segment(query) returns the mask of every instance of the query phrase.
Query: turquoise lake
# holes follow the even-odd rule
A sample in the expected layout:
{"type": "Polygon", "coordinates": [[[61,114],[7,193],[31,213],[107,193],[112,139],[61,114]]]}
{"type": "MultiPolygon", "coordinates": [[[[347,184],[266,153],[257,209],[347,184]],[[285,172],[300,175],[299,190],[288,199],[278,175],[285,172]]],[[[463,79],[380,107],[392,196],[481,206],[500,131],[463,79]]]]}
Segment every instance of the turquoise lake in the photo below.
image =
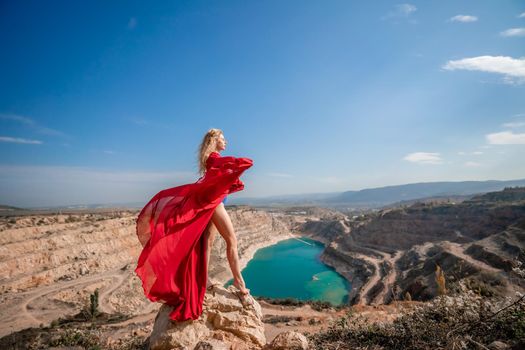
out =
{"type": "MultiPolygon", "coordinates": [[[[243,278],[252,295],[276,298],[283,298],[290,297],[302,300],[314,300],[327,301],[335,305],[347,303],[349,291],[351,287],[349,283],[333,269],[320,261],[319,257],[324,247],[321,243],[307,238],[296,239],[292,238],[258,250],[242,271],[243,278]]],[[[231,285],[233,278],[226,283],[225,287],[231,285]]]]}

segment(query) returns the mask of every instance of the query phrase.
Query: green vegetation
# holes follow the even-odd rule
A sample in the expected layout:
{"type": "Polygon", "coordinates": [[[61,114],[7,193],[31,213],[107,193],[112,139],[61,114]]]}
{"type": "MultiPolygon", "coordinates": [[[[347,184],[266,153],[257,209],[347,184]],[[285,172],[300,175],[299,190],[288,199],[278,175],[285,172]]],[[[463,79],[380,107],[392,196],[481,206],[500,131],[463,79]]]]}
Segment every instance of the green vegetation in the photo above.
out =
{"type": "Polygon", "coordinates": [[[92,319],[95,319],[96,317],[99,313],[98,308],[98,301],[99,293],[97,288],[90,296],[90,306],[89,311],[92,319]]]}

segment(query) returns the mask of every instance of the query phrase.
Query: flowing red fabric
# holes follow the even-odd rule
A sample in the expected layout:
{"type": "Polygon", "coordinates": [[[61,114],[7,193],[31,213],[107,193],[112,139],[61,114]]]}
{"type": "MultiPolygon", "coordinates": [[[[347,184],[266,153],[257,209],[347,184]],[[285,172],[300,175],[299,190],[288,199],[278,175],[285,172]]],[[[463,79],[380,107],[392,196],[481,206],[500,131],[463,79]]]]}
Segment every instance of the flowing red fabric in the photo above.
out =
{"type": "Polygon", "coordinates": [[[254,164],[250,158],[222,157],[216,152],[212,152],[207,160],[207,169],[203,177],[193,183],[162,190],[153,197],[141,211],[136,221],[136,233],[143,247],[135,272],[141,280],[146,297],[153,302],[162,302],[174,307],[169,318],[176,321],[194,320],[199,318],[202,313],[202,306],[205,294],[207,279],[206,244],[204,232],[215,209],[228,194],[242,190],[245,186],[239,178],[243,172],[254,164]]]}

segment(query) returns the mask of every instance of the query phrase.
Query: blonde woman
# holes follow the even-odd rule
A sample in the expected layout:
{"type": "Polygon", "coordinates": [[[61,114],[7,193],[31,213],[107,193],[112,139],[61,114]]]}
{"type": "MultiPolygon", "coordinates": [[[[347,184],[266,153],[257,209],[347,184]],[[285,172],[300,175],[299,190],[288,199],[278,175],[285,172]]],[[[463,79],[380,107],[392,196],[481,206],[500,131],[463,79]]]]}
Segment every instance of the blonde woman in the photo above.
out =
{"type": "Polygon", "coordinates": [[[240,271],[235,231],[224,204],[227,195],[241,190],[245,187],[239,177],[254,164],[250,158],[222,157],[219,153],[227,146],[222,130],[210,129],[205,135],[199,148],[199,170],[202,175],[196,182],[162,190],[153,197],[140,212],[137,218],[136,229],[137,236],[143,247],[135,271],[141,280],[145,295],[152,302],[162,302],[173,307],[169,317],[177,322],[200,317],[208,280],[208,263],[212,243],[217,231],[225,239],[227,247],[227,257],[234,279],[233,285],[237,288],[237,294],[244,306],[249,293],[240,271]]]}
{"type": "MultiPolygon", "coordinates": [[[[221,203],[216,207],[212,217],[205,231],[207,246],[207,263],[209,267],[210,256],[213,242],[218,231],[226,243],[227,258],[233,275],[234,280],[233,284],[239,291],[241,298],[249,294],[249,289],[247,289],[240,270],[236,235],[230,218],[225,208],[226,196],[221,203]]],[[[211,166],[214,159],[220,158],[220,154],[226,147],[227,143],[223,133],[220,129],[210,129],[205,135],[199,149],[199,169],[201,174],[205,174],[207,169],[211,166]]],[[[213,287],[209,279],[207,287],[213,287]]]]}

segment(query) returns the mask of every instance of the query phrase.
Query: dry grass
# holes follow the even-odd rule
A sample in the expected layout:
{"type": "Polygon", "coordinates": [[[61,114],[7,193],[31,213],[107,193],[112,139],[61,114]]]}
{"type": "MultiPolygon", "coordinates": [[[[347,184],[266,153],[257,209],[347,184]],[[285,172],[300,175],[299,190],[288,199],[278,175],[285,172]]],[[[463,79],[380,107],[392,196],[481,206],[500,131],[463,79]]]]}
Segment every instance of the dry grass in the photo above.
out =
{"type": "Polygon", "coordinates": [[[313,348],[326,350],[337,349],[470,349],[487,347],[491,343],[495,341],[501,341],[516,348],[525,345],[525,300],[523,295],[513,300],[506,299],[492,300],[481,297],[470,292],[466,292],[453,297],[447,296],[440,296],[424,306],[416,308],[414,312],[403,315],[392,323],[367,323],[358,315],[348,315],[339,319],[331,325],[326,332],[308,336],[313,348]]]}

